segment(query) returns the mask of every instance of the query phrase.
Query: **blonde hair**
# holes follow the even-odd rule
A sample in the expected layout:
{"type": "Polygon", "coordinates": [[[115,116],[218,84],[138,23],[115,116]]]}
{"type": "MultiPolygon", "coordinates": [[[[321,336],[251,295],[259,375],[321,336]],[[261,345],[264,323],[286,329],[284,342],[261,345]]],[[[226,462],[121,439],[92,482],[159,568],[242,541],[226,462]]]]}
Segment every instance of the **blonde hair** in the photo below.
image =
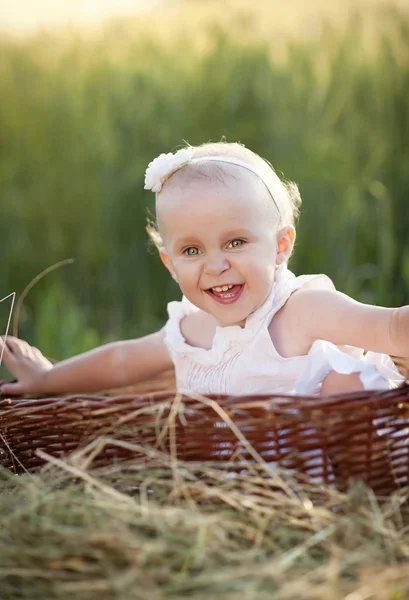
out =
{"type": "MultiPolygon", "coordinates": [[[[237,159],[254,167],[260,175],[267,189],[276,188],[277,176],[272,166],[257,154],[239,143],[229,143],[223,141],[212,143],[206,143],[200,146],[191,147],[193,151],[192,155],[193,159],[215,156],[237,159]],[[275,185],[269,184],[274,181],[275,185]]],[[[188,163],[178,168],[169,175],[162,185],[177,185],[195,178],[209,178],[223,181],[227,173],[226,166],[216,161],[199,161],[201,162],[188,163]]],[[[280,180],[280,198],[272,198],[280,214],[280,219],[284,226],[288,224],[294,225],[298,217],[301,200],[297,184],[291,182],[280,180]]],[[[156,225],[150,218],[146,229],[151,240],[157,248],[163,248],[163,241],[156,225]]]]}

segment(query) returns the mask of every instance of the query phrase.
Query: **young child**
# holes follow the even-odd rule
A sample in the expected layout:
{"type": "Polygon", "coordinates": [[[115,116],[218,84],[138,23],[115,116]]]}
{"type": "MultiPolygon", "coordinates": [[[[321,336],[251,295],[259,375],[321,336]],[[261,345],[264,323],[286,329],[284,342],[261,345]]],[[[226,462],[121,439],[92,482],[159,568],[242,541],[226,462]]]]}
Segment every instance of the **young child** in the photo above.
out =
{"type": "Polygon", "coordinates": [[[2,385],[1,394],[88,392],[129,385],[154,376],[174,365],[178,389],[207,394],[329,393],[361,389],[387,389],[403,381],[388,355],[409,356],[409,306],[393,309],[362,304],[335,290],[331,281],[324,275],[294,276],[286,267],[296,239],[294,224],[300,199],[296,184],[282,182],[268,163],[240,144],[216,143],[182,149],[173,154],[162,154],[148,165],[144,187],[156,193],[157,229],[149,228],[164,264],[179,285],[184,297],[181,302],[171,302],[168,307],[169,320],[163,329],[140,339],[116,342],[53,365],[37,349],[18,339],[9,337],[4,345],[4,362],[18,382],[2,385]]]}

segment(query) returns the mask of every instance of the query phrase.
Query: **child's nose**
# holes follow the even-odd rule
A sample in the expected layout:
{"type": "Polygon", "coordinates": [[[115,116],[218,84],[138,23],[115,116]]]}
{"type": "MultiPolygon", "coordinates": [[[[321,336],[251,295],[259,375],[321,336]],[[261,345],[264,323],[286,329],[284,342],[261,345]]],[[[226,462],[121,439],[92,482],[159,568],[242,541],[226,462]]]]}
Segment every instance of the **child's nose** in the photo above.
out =
{"type": "Polygon", "coordinates": [[[214,257],[208,257],[205,264],[204,272],[209,275],[219,275],[230,267],[229,263],[225,257],[220,256],[214,257]]]}

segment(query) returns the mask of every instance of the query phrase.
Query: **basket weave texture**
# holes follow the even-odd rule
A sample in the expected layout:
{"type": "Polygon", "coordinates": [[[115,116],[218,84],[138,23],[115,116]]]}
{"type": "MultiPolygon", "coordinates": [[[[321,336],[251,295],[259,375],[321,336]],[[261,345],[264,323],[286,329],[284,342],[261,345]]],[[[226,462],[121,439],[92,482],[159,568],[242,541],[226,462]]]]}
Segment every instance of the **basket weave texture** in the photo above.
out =
{"type": "Polygon", "coordinates": [[[107,440],[93,458],[92,466],[104,466],[120,460],[146,461],[146,453],[113,442],[112,438],[144,447],[152,447],[165,452],[173,451],[183,461],[232,461],[237,470],[249,468],[249,462],[260,461],[299,471],[317,481],[345,489],[350,478],[361,478],[381,497],[409,484],[409,385],[386,392],[363,392],[331,397],[270,396],[234,397],[227,396],[197,397],[181,397],[172,390],[174,382],[172,372],[132,390],[100,395],[78,394],[64,397],[25,399],[0,399],[0,463],[17,473],[35,470],[43,464],[43,459],[36,454],[38,449],[56,457],[66,456],[102,436],[107,440]]]}

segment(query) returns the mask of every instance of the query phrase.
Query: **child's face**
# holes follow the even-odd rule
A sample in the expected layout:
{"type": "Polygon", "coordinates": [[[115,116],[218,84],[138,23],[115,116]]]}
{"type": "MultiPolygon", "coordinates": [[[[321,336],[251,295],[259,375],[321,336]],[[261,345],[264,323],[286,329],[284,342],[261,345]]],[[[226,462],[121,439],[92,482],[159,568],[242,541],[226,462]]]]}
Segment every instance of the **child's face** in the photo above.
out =
{"type": "Polygon", "coordinates": [[[262,305],[269,293],[274,280],[276,263],[287,259],[291,251],[294,235],[292,226],[283,229],[288,253],[277,253],[278,240],[277,229],[278,215],[272,202],[267,198],[260,196],[260,190],[251,181],[228,178],[223,182],[204,180],[194,180],[182,186],[165,186],[157,200],[158,222],[165,248],[161,255],[163,260],[189,301],[202,310],[213,315],[221,326],[244,325],[247,317],[262,305]]]}

